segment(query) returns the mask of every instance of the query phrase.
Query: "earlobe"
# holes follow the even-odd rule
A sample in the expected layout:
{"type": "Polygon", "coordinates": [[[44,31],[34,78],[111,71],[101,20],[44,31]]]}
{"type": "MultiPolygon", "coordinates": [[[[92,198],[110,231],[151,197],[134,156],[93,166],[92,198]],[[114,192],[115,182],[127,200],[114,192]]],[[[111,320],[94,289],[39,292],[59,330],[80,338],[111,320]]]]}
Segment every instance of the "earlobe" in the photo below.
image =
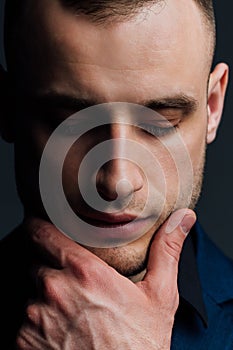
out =
{"type": "Polygon", "coordinates": [[[229,67],[224,63],[219,63],[215,68],[213,72],[211,73],[209,82],[208,93],[208,104],[207,108],[208,112],[208,119],[207,140],[208,144],[215,140],[217,131],[220,123],[223,110],[226,91],[228,83],[229,67]]]}

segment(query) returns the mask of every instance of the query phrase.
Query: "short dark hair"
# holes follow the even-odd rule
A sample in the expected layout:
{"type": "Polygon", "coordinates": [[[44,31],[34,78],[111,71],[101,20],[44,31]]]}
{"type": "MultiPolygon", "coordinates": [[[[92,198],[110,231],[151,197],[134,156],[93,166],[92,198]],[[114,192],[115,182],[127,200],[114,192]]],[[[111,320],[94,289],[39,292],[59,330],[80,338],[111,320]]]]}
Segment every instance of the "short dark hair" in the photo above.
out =
{"type": "MultiPolygon", "coordinates": [[[[141,8],[147,5],[158,3],[164,3],[166,0],[59,0],[64,6],[69,7],[78,12],[86,15],[97,21],[105,20],[108,18],[120,16],[128,16],[135,13],[141,8]]],[[[213,5],[213,0],[194,0],[200,8],[208,21],[212,26],[215,25],[215,19],[213,5]]]]}
{"type": "Polygon", "coordinates": [[[203,12],[203,13],[209,21],[211,25],[215,27],[215,15],[214,11],[213,0],[195,0],[195,1],[203,12]]]}
{"type": "MultiPolygon", "coordinates": [[[[122,17],[131,17],[139,11],[143,7],[155,4],[162,4],[166,3],[166,0],[59,0],[64,6],[70,8],[74,11],[86,15],[94,21],[102,23],[109,20],[114,19],[112,20],[122,17]]],[[[213,0],[193,0],[198,6],[212,34],[213,42],[213,54],[215,49],[216,36],[215,15],[214,11],[213,0]]]]}
{"type": "MultiPolygon", "coordinates": [[[[155,4],[164,4],[167,0],[59,0],[62,6],[72,10],[79,14],[83,14],[89,17],[93,22],[105,23],[119,19],[120,20],[124,17],[133,17],[138,11],[144,7],[155,4]]],[[[7,62],[11,61],[11,56],[14,51],[15,45],[17,45],[17,32],[20,27],[20,19],[24,13],[26,2],[29,0],[6,0],[5,9],[5,18],[4,43],[7,62]]],[[[192,0],[198,5],[212,37],[212,46],[211,59],[213,60],[216,39],[215,18],[213,4],[213,0],[192,0]]]]}

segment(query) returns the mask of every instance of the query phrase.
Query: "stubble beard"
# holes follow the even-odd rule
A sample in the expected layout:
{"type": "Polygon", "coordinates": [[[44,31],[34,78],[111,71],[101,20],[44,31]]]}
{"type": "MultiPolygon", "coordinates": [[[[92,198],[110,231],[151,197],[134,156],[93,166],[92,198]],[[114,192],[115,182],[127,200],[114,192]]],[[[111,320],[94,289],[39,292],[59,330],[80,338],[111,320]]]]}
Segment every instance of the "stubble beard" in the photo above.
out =
{"type": "MultiPolygon", "coordinates": [[[[161,226],[168,218],[174,210],[184,208],[184,204],[178,204],[175,209],[173,204],[167,203],[166,208],[163,213],[158,220],[154,229],[153,233],[149,235],[145,234],[143,240],[144,238],[143,246],[138,249],[137,245],[137,241],[122,247],[104,248],[99,248],[85,247],[90,251],[96,255],[103,260],[117,271],[122,275],[126,277],[134,276],[139,274],[146,269],[149,254],[150,246],[154,236],[161,226]]],[[[193,184],[189,184],[192,186],[192,192],[191,201],[189,198],[189,203],[186,203],[186,207],[194,210],[199,199],[201,193],[203,181],[206,156],[206,146],[203,150],[199,167],[195,170],[193,178],[193,184]]]]}

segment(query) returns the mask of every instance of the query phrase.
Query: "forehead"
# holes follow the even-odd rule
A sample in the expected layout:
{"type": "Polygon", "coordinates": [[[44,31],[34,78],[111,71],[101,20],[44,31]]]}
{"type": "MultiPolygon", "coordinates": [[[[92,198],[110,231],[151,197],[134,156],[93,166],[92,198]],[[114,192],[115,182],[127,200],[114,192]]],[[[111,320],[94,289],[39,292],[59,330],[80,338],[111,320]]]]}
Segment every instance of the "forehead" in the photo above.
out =
{"type": "Polygon", "coordinates": [[[171,86],[179,86],[183,81],[183,88],[193,90],[200,84],[200,80],[206,82],[208,69],[207,56],[209,51],[208,44],[208,34],[200,11],[194,1],[180,0],[173,0],[161,1],[154,5],[140,10],[138,14],[131,19],[104,24],[95,24],[83,16],[75,14],[71,11],[62,7],[57,0],[41,0],[29,6],[30,17],[27,21],[32,29],[26,36],[25,43],[22,48],[27,58],[27,69],[30,73],[30,80],[42,88],[56,86],[57,89],[66,87],[78,89],[79,87],[91,90],[97,81],[99,90],[101,90],[101,84],[107,90],[115,89],[124,83],[124,87],[131,84],[133,89],[143,91],[143,83],[149,91],[156,84],[160,83],[160,89],[167,89],[168,79],[171,86]]]}

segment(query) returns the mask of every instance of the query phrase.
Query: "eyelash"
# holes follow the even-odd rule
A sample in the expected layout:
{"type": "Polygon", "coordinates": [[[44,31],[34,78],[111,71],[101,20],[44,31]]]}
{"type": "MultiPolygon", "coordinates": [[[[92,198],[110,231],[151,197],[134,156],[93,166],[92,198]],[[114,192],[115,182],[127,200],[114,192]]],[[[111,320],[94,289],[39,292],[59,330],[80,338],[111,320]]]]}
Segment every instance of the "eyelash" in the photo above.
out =
{"type": "Polygon", "coordinates": [[[160,127],[150,124],[139,124],[138,127],[148,133],[152,136],[158,137],[162,137],[168,135],[173,132],[178,128],[178,125],[176,125],[168,127],[160,127]]]}
{"type": "MultiPolygon", "coordinates": [[[[175,132],[178,127],[178,125],[176,125],[168,127],[161,127],[151,124],[139,124],[138,127],[139,128],[143,131],[155,137],[162,137],[168,135],[173,132],[175,132]]],[[[67,125],[64,131],[66,136],[75,136],[79,130],[79,128],[77,128],[77,125],[67,125]]]]}

